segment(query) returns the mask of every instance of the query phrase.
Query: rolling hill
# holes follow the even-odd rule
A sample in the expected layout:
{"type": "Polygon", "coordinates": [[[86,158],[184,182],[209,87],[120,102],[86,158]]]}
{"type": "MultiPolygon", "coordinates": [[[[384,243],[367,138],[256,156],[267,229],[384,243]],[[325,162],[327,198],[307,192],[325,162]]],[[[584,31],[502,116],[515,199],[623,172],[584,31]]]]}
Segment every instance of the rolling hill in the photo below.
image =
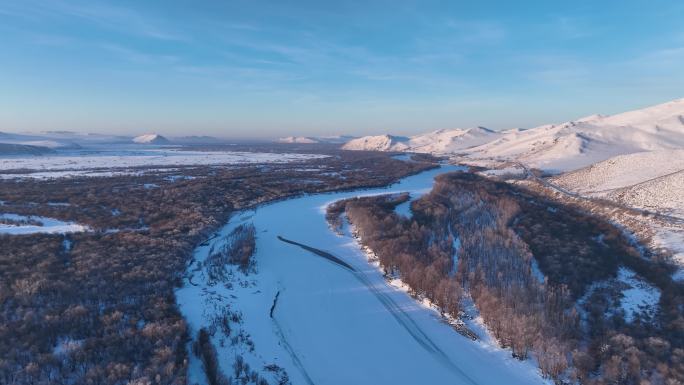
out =
{"type": "Polygon", "coordinates": [[[369,136],[353,140],[344,145],[344,149],[359,150],[425,152],[443,155],[456,154],[466,156],[465,161],[485,160],[518,161],[532,167],[556,173],[575,170],[618,155],[649,151],[684,148],[684,99],[679,99],[667,103],[610,116],[594,115],[561,124],[550,124],[528,129],[514,129],[497,132],[480,127],[464,130],[442,130],[406,138],[389,135],[369,136]]]}
{"type": "Polygon", "coordinates": [[[439,130],[424,134],[407,137],[388,135],[368,136],[352,140],[346,143],[342,148],[349,150],[394,151],[402,151],[441,154],[459,152],[480,145],[487,143],[499,137],[501,134],[483,127],[476,127],[467,129],[447,129],[439,130]]]}

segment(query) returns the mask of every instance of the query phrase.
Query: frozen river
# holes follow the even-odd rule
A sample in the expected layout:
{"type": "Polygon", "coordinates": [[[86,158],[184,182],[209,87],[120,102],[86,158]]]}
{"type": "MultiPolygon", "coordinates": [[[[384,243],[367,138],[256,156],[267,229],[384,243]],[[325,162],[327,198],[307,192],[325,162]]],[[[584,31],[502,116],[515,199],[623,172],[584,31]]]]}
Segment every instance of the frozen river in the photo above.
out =
{"type": "MultiPolygon", "coordinates": [[[[509,352],[463,337],[441,320],[438,313],[418,303],[404,292],[388,285],[377,268],[368,262],[356,241],[348,235],[341,236],[331,230],[324,217],[326,205],[335,201],[356,196],[410,191],[413,199],[429,190],[436,175],[460,169],[454,165],[444,167],[408,177],[390,187],[347,192],[310,195],[262,206],[254,211],[238,213],[218,232],[225,235],[241,223],[253,223],[257,231],[256,257],[258,273],[245,278],[236,273],[229,283],[210,285],[201,266],[211,248],[220,246],[221,236],[196,249],[184,287],[177,291],[177,299],[194,337],[200,327],[209,327],[224,308],[242,314],[242,322],[233,326],[228,337],[219,328],[211,339],[217,347],[220,366],[226,375],[235,378],[233,364],[237,354],[272,384],[275,373],[263,368],[272,363],[285,370],[292,384],[538,384],[545,383],[532,362],[521,362],[511,358],[509,352]],[[323,258],[296,245],[278,240],[279,236],[332,254],[350,268],[323,258]],[[252,342],[245,344],[230,339],[241,332],[252,342]],[[277,305],[271,310],[278,293],[277,305]]],[[[189,382],[206,383],[199,360],[191,354],[189,382]]]]}

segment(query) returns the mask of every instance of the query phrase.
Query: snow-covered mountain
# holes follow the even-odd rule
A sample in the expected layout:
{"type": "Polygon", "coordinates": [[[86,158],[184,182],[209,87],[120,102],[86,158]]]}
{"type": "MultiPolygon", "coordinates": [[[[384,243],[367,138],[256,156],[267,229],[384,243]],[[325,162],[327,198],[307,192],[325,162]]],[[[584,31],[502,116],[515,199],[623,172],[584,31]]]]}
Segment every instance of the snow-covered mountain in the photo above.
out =
{"type": "Polygon", "coordinates": [[[465,130],[444,130],[403,138],[387,135],[363,137],[349,142],[342,148],[351,150],[400,151],[423,152],[441,154],[462,154],[473,160],[489,159],[519,161],[533,167],[556,172],[574,170],[619,155],[647,151],[684,148],[684,98],[642,109],[610,116],[595,115],[560,124],[545,125],[525,130],[518,129],[496,132],[481,127],[465,130]]]}
{"type": "Polygon", "coordinates": [[[161,135],[153,133],[149,133],[151,134],[146,134],[138,136],[133,138],[133,142],[139,144],[152,144],[157,145],[170,144],[170,141],[168,139],[161,135]]]}
{"type": "MultiPolygon", "coordinates": [[[[609,199],[619,202],[628,206],[684,217],[684,174],[684,170],[676,172],[644,181],[635,185],[610,191],[606,196],[609,199]]],[[[682,238],[680,235],[680,242],[682,238]]]]}
{"type": "Polygon", "coordinates": [[[502,132],[502,136],[494,141],[472,149],[470,156],[474,158],[493,158],[519,161],[533,167],[554,171],[565,171],[577,169],[619,155],[647,151],[684,148],[684,98],[655,106],[611,116],[594,115],[589,117],[556,125],[546,125],[526,130],[511,130],[502,132]]]}
{"type": "Polygon", "coordinates": [[[477,127],[466,129],[445,129],[423,134],[416,135],[411,137],[405,137],[389,135],[369,136],[360,138],[347,142],[342,149],[353,150],[384,151],[401,151],[431,153],[443,154],[459,152],[472,147],[486,143],[500,136],[500,134],[496,132],[483,127],[477,127]]]}
{"type": "Polygon", "coordinates": [[[584,168],[553,177],[551,181],[555,184],[566,189],[582,193],[591,194],[606,192],[639,184],[652,179],[661,177],[684,170],[684,148],[680,149],[649,151],[616,156],[584,168]]]}
{"type": "Polygon", "coordinates": [[[418,152],[441,153],[452,153],[459,152],[491,141],[501,136],[498,132],[482,127],[476,127],[467,129],[458,129],[440,130],[425,134],[412,137],[410,141],[410,147],[414,149],[418,152]]]}
{"type": "Polygon", "coordinates": [[[411,138],[391,135],[380,135],[376,136],[367,136],[351,140],[342,146],[342,149],[349,150],[382,151],[408,151],[409,147],[408,143],[411,138]]]}
{"type": "Polygon", "coordinates": [[[318,137],[306,136],[290,136],[280,138],[276,141],[280,143],[299,144],[319,144],[323,143],[328,144],[342,144],[354,139],[356,137],[343,135],[337,136],[322,136],[318,137]]]}
{"type": "Polygon", "coordinates": [[[617,156],[581,169],[559,175],[550,179],[551,182],[565,189],[585,195],[608,198],[631,206],[660,212],[675,213],[684,216],[684,196],[682,192],[684,187],[684,149],[641,152],[617,156]]]}

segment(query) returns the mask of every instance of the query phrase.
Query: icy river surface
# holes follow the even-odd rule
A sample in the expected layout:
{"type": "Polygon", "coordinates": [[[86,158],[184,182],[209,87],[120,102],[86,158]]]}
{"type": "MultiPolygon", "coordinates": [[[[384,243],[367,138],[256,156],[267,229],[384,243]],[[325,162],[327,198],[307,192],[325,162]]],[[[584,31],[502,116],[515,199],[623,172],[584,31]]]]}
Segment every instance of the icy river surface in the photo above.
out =
{"type": "MultiPolygon", "coordinates": [[[[419,303],[404,292],[388,284],[376,266],[370,263],[354,238],[332,232],[325,219],[325,207],[336,200],[359,196],[410,191],[412,200],[429,191],[436,175],[461,169],[456,166],[444,166],[403,179],[390,187],[345,192],[309,195],[265,205],[255,210],[238,212],[211,240],[196,248],[182,287],[175,294],[194,340],[200,328],[206,327],[217,350],[219,365],[225,375],[234,379],[246,376],[245,371],[236,370],[234,362],[240,355],[251,369],[272,384],[287,377],[292,384],[539,384],[547,382],[541,378],[533,362],[521,362],[512,358],[509,352],[483,342],[474,342],[462,336],[442,320],[437,312],[419,303]],[[257,272],[245,276],[234,269],[223,282],[211,282],[203,264],[209,253],[221,246],[224,236],[243,223],[251,223],[256,227],[257,243],[255,256],[257,272]],[[300,247],[280,240],[279,236],[329,253],[340,259],[352,269],[330,261],[300,247]],[[229,313],[234,315],[230,321],[221,316],[229,313]]],[[[190,351],[189,383],[207,383],[201,361],[190,351]]]]}

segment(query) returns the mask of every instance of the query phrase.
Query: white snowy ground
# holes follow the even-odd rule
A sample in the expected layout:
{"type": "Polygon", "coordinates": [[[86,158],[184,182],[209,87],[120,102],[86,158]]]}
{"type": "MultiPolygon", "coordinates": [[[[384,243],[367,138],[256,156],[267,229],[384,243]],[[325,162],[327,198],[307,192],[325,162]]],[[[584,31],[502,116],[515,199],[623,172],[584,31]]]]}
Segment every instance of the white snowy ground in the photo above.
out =
{"type": "MultiPolygon", "coordinates": [[[[521,362],[512,358],[509,352],[464,338],[439,318],[438,313],[418,303],[403,291],[387,284],[380,272],[368,262],[365,255],[353,238],[336,234],[329,228],[324,216],[325,205],[337,200],[360,195],[407,191],[416,192],[431,187],[434,175],[457,168],[447,167],[410,177],[391,187],[364,191],[314,195],[278,202],[235,217],[219,233],[226,234],[240,222],[253,223],[257,231],[257,250],[255,256],[259,273],[247,276],[236,273],[230,281],[231,287],[225,283],[210,286],[198,261],[203,261],[214,243],[220,243],[221,236],[195,250],[195,262],[188,267],[189,277],[177,292],[177,300],[194,337],[200,327],[208,327],[219,312],[229,307],[233,313],[241,313],[243,321],[231,324],[231,336],[241,335],[253,343],[233,343],[218,329],[212,339],[219,353],[221,369],[229,376],[233,375],[232,363],[238,353],[265,378],[275,378],[263,366],[274,363],[286,370],[293,384],[425,384],[434,383],[477,384],[545,384],[533,362],[521,362]],[[355,268],[353,272],[299,247],[277,240],[278,236],[328,251],[355,268]],[[269,313],[277,292],[281,292],[271,319],[269,313]]],[[[190,383],[206,383],[198,360],[191,352],[190,383]]]]}
{"type": "Polygon", "coordinates": [[[657,310],[660,297],[660,290],[649,284],[644,280],[639,278],[632,270],[622,267],[618,271],[618,280],[629,287],[622,291],[623,297],[620,302],[622,308],[625,312],[625,319],[630,323],[636,314],[645,311],[651,315],[657,310]]]}
{"type": "MultiPolygon", "coordinates": [[[[627,322],[632,322],[637,314],[644,313],[652,317],[655,315],[659,307],[661,291],[657,288],[638,275],[631,269],[621,266],[618,270],[615,278],[594,282],[587,290],[583,297],[578,300],[578,308],[584,319],[585,315],[581,305],[583,305],[597,289],[603,289],[611,287],[618,293],[618,301],[614,309],[620,308],[624,313],[624,317],[627,322]]],[[[607,315],[608,317],[613,311],[611,309],[607,315]]]]}
{"type": "Polygon", "coordinates": [[[8,220],[13,222],[29,220],[33,222],[38,222],[42,225],[34,224],[16,224],[0,223],[0,234],[10,234],[17,235],[39,233],[63,233],[82,232],[91,230],[87,226],[78,224],[73,222],[66,222],[51,218],[36,216],[25,216],[16,214],[0,213],[0,219],[8,220]]]}
{"type": "Polygon", "coordinates": [[[51,178],[71,176],[102,176],[132,174],[140,172],[139,167],[163,167],[258,163],[285,163],[326,157],[326,155],[286,153],[223,152],[217,151],[206,152],[202,151],[183,151],[176,149],[151,149],[131,151],[124,147],[119,151],[101,150],[82,152],[66,152],[61,154],[44,156],[8,156],[0,158],[0,178],[15,178],[20,177],[43,178],[51,178]],[[10,170],[31,170],[31,172],[19,173],[6,173],[10,170]]]}

